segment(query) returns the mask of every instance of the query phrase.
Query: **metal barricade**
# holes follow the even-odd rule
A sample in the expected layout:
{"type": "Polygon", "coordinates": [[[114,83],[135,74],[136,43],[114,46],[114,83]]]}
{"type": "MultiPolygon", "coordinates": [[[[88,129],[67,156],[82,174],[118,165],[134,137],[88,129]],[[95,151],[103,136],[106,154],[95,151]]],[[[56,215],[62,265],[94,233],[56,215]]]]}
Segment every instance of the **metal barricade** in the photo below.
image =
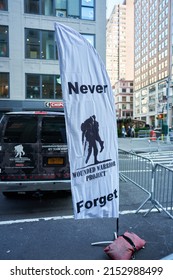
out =
{"type": "Polygon", "coordinates": [[[173,152],[173,141],[170,141],[169,143],[165,140],[158,138],[155,140],[152,139],[152,137],[147,137],[149,138],[131,138],[130,140],[129,147],[129,151],[132,151],[138,153],[147,152],[151,152],[167,151],[167,150],[171,151],[172,150],[173,152]]]}
{"type": "Polygon", "coordinates": [[[137,212],[150,200],[152,200],[152,197],[154,185],[154,166],[153,161],[144,157],[131,152],[129,152],[119,149],[119,169],[120,177],[130,181],[137,186],[142,190],[148,194],[147,198],[136,211],[137,212]]]}
{"type": "Polygon", "coordinates": [[[155,207],[162,209],[167,215],[173,219],[173,170],[165,166],[160,164],[156,164],[154,172],[154,189],[152,201],[153,206],[152,207],[149,211],[151,211],[152,208],[155,207]]]}
{"type": "Polygon", "coordinates": [[[170,168],[162,164],[159,164],[150,158],[131,152],[129,152],[119,149],[119,171],[120,177],[131,182],[148,194],[148,197],[136,211],[136,214],[149,200],[152,204],[151,208],[144,214],[147,215],[155,207],[158,211],[163,210],[167,215],[173,219],[173,169],[170,168]]]}

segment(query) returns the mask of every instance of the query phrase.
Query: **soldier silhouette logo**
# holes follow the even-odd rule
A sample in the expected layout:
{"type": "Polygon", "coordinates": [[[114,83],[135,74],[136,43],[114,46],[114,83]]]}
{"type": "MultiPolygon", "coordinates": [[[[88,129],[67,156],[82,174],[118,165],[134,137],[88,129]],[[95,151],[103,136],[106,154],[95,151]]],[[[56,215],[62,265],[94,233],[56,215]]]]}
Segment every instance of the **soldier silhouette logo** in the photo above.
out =
{"type": "Polygon", "coordinates": [[[99,133],[99,124],[96,120],[96,116],[94,115],[87,119],[81,124],[82,136],[82,143],[84,147],[84,153],[88,145],[88,150],[86,159],[85,163],[87,164],[92,153],[93,151],[94,159],[94,164],[100,163],[99,162],[97,158],[98,156],[98,151],[97,142],[99,143],[100,147],[100,152],[102,152],[104,148],[104,141],[101,140],[99,133]]]}

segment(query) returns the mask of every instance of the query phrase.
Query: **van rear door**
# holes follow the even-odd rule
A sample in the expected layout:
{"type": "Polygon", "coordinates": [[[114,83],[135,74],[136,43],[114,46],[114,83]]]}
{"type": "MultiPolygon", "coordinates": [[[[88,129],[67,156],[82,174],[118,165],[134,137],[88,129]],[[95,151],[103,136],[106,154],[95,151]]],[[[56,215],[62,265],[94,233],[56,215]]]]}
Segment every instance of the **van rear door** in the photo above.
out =
{"type": "Polygon", "coordinates": [[[40,160],[40,174],[44,174],[44,178],[56,180],[69,180],[70,178],[69,163],[68,156],[67,141],[66,137],[65,120],[64,115],[46,115],[42,117],[41,125],[40,134],[41,132],[40,139],[41,137],[39,152],[40,157],[39,162],[40,160]]]}
{"type": "Polygon", "coordinates": [[[12,115],[8,114],[4,116],[3,122],[4,124],[2,133],[1,144],[1,160],[0,158],[1,174],[0,172],[1,181],[21,181],[32,180],[32,178],[38,174],[38,143],[37,139],[38,131],[38,116],[33,114],[34,115],[12,115]]]}

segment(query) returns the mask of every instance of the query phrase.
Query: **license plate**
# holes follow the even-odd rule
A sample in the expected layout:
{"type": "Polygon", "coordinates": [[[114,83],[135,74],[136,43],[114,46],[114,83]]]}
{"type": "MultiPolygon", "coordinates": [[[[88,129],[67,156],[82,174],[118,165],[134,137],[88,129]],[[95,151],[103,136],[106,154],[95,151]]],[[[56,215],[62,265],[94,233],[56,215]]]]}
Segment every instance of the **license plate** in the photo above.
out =
{"type": "Polygon", "coordinates": [[[48,158],[48,164],[51,165],[60,165],[64,164],[64,158],[48,158]]]}

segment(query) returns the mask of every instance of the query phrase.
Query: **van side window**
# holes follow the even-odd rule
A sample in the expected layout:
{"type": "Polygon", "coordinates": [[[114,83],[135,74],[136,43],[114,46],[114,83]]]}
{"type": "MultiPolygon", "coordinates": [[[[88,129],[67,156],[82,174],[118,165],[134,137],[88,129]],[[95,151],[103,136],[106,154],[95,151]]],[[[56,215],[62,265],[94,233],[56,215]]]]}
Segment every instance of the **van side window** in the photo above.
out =
{"type": "Polygon", "coordinates": [[[23,116],[13,116],[9,117],[6,127],[3,139],[4,139],[4,142],[9,143],[35,143],[37,140],[37,118],[35,117],[28,117],[21,115],[23,116]]]}
{"type": "Polygon", "coordinates": [[[44,117],[42,121],[41,136],[41,142],[44,143],[62,143],[66,144],[67,143],[66,136],[65,124],[65,120],[63,116],[59,116],[57,117],[44,117]]]}

